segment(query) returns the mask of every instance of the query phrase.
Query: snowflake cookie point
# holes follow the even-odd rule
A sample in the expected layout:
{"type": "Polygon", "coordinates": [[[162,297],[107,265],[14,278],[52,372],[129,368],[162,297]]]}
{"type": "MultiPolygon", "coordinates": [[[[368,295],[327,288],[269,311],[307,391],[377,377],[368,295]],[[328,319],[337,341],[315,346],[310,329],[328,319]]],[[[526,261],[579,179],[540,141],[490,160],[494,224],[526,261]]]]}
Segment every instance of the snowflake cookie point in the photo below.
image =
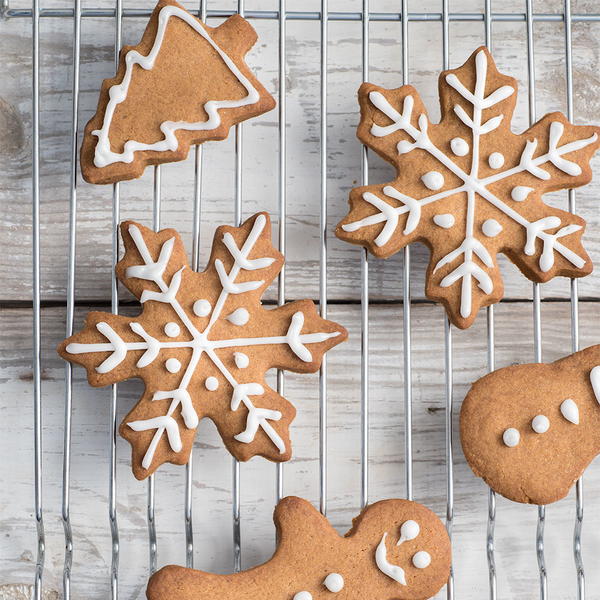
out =
{"type": "Polygon", "coordinates": [[[561,113],[548,114],[522,134],[512,133],[511,121],[517,97],[517,80],[499,72],[487,48],[478,48],[461,67],[441,73],[439,83],[442,121],[432,124],[417,91],[411,85],[388,90],[369,83],[360,87],[361,121],[357,131],[359,139],[397,169],[395,181],[354,188],[350,193],[350,211],[336,229],[336,235],[344,241],[366,247],[374,256],[386,259],[416,240],[429,246],[431,254],[426,283],[426,296],[443,304],[452,323],[460,328],[470,327],[481,308],[501,300],[504,285],[495,255],[501,250],[531,281],[544,282],[556,276],[581,277],[591,272],[591,264],[581,242],[584,222],[577,216],[545,204],[541,197],[547,192],[585,185],[591,178],[589,161],[599,145],[598,127],[571,125],[561,113]]]}
{"type": "Polygon", "coordinates": [[[210,260],[205,272],[197,273],[189,268],[181,239],[173,229],[155,232],[136,223],[126,222],[121,225],[125,254],[115,269],[119,278],[143,304],[139,316],[127,317],[97,312],[88,315],[84,329],[61,344],[58,350],[62,357],[86,367],[91,385],[100,386],[139,376],[146,384],[144,395],[123,421],[119,432],[133,447],[133,472],[138,479],[144,479],[165,462],[180,464],[187,462],[199,420],[205,417],[213,419],[227,447],[240,461],[258,455],[277,461],[289,460],[291,452],[288,428],[295,415],[293,406],[264,383],[264,373],[272,367],[301,372],[313,372],[319,368],[324,353],[345,339],[347,334],[344,328],[333,322],[321,319],[312,301],[293,302],[272,310],[265,310],[259,301],[264,290],[277,275],[283,266],[283,257],[271,244],[270,221],[266,213],[259,213],[238,227],[221,226],[216,231],[210,260]]]}

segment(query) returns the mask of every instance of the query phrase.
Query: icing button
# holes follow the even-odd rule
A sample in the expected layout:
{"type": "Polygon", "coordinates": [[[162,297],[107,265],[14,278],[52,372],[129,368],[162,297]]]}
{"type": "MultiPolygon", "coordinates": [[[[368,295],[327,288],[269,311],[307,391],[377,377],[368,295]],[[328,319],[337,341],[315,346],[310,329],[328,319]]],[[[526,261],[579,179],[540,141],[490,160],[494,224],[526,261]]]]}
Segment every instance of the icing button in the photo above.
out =
{"type": "Polygon", "coordinates": [[[514,428],[509,428],[504,431],[503,436],[502,436],[504,444],[508,447],[514,447],[518,445],[520,440],[520,435],[518,430],[514,428]]]}
{"type": "Polygon", "coordinates": [[[548,418],[544,415],[536,415],[532,421],[531,426],[536,433],[541,434],[547,432],[550,426],[550,422],[548,418]]]}
{"type": "Polygon", "coordinates": [[[330,573],[324,580],[323,584],[330,592],[335,593],[340,592],[344,587],[344,582],[343,578],[340,574],[336,573],[330,573]]]}
{"type": "Polygon", "coordinates": [[[444,184],[444,178],[441,172],[435,171],[429,171],[422,176],[421,179],[424,185],[429,189],[433,191],[436,191],[442,188],[444,184]]]}
{"type": "Polygon", "coordinates": [[[311,593],[307,591],[303,591],[296,593],[293,598],[293,600],[312,600],[312,597],[313,598],[311,593]]]}
{"type": "Polygon", "coordinates": [[[412,558],[412,562],[415,567],[421,569],[427,568],[431,563],[431,557],[429,553],[425,551],[418,551],[412,558]]]}

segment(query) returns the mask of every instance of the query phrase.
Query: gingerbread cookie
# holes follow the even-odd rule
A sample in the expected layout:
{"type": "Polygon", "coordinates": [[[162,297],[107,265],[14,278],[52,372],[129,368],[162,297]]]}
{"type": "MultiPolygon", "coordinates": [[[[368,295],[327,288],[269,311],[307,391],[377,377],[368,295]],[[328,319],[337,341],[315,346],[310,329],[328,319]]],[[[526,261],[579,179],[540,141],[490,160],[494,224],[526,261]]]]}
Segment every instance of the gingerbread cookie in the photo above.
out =
{"type": "Polygon", "coordinates": [[[256,31],[240,15],[233,15],[217,28],[208,27],[173,0],[161,0],[156,7],[138,46],[126,46],[121,50],[119,67],[116,76],[103,82],[96,113],[86,126],[81,153],[81,169],[84,179],[90,183],[105,184],[140,177],[147,166],[186,159],[191,144],[225,139],[231,126],[275,108],[275,101],[254,76],[244,61],[244,57],[257,40],[256,31]]]}
{"type": "Polygon", "coordinates": [[[513,134],[510,127],[517,94],[517,80],[499,73],[487,48],[478,48],[462,67],[442,73],[439,80],[441,121],[433,125],[416,90],[408,85],[390,90],[365,82],[359,89],[361,119],[357,137],[397,169],[397,178],[392,182],[355,188],[350,192],[350,212],[336,228],[337,237],[368,248],[376,257],[387,258],[414,241],[424,242],[431,252],[426,281],[426,296],[444,304],[451,322],[461,329],[471,326],[480,307],[500,301],[504,289],[496,260],[497,253],[505,253],[531,281],[545,282],[556,276],[580,277],[591,273],[592,264],[580,241],[586,223],[575,215],[546,205],[541,198],[544,193],[584,185],[592,179],[588,161],[600,144],[597,127],[571,125],[561,113],[548,114],[522,134],[513,134]]]}
{"type": "Polygon", "coordinates": [[[513,501],[545,505],[563,498],[591,461],[600,451],[600,352],[600,346],[593,346],[551,364],[530,364],[507,367],[486,375],[474,384],[463,402],[460,418],[461,440],[465,457],[476,475],[483,478],[493,490],[513,501]]]}
{"type": "Polygon", "coordinates": [[[433,512],[418,503],[406,500],[385,500],[366,507],[354,521],[352,529],[343,538],[309,502],[296,497],[287,497],[277,505],[274,516],[278,537],[276,552],[268,562],[244,572],[228,575],[217,575],[176,566],[166,566],[151,577],[147,591],[147,600],[196,600],[212,598],[223,600],[268,599],[273,600],[424,600],[436,594],[449,577],[451,560],[450,540],[443,524],[433,512]]]}
{"type": "Polygon", "coordinates": [[[199,420],[205,416],[214,421],[227,448],[239,460],[245,461],[257,454],[275,461],[288,461],[291,455],[288,428],[295,415],[294,407],[265,383],[265,372],[273,367],[302,373],[317,372],[325,352],[346,339],[347,331],[336,323],[320,318],[311,300],[296,301],[271,310],[262,307],[260,297],[284,265],[284,258],[271,244],[270,221],[267,213],[258,213],[239,227],[220,226],[216,232],[209,264],[204,272],[198,273],[189,269],[183,244],[176,231],[168,229],[156,233],[133,222],[124,222],[120,227],[126,253],[116,267],[117,278],[143,303],[143,312],[134,318],[98,312],[89,312],[83,330],[61,343],[57,350],[64,359],[85,366],[91,386],[103,386],[136,377],[145,381],[144,395],[123,421],[119,433],[133,445],[133,473],[139,479],[145,478],[165,462],[182,464],[188,461],[199,420]]]}

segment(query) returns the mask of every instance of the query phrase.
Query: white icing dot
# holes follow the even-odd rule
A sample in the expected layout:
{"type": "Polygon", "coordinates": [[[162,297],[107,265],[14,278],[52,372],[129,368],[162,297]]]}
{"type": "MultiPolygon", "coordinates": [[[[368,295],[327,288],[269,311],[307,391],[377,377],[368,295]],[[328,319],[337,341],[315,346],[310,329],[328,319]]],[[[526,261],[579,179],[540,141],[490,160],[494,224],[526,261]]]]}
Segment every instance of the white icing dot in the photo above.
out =
{"type": "Polygon", "coordinates": [[[200,299],[195,302],[193,306],[193,310],[196,315],[200,317],[205,317],[209,315],[212,308],[210,302],[204,299],[200,299]]]}
{"type": "Polygon", "coordinates": [[[503,441],[506,446],[510,447],[514,447],[518,445],[520,440],[520,435],[518,430],[514,428],[509,428],[504,431],[503,436],[503,441]]]}
{"type": "Polygon", "coordinates": [[[238,308],[226,317],[228,321],[229,321],[233,324],[238,326],[242,326],[246,324],[249,320],[249,312],[244,308],[238,308]]]}
{"type": "Polygon", "coordinates": [[[455,217],[451,214],[441,214],[433,216],[433,220],[436,225],[445,229],[451,228],[455,223],[455,217]]]}
{"type": "Polygon", "coordinates": [[[171,373],[177,373],[181,368],[181,363],[178,359],[174,358],[170,358],[165,362],[165,366],[167,370],[171,373]]]}
{"type": "Polygon", "coordinates": [[[488,237],[494,237],[498,235],[502,230],[502,226],[499,222],[494,219],[487,219],[482,225],[482,230],[484,234],[488,237]]]}
{"type": "Polygon", "coordinates": [[[421,569],[428,567],[431,563],[431,557],[429,553],[425,551],[418,551],[412,558],[412,562],[415,567],[421,569]]]}
{"type": "Polygon", "coordinates": [[[248,367],[249,363],[249,358],[245,353],[239,352],[234,352],[234,360],[236,365],[239,369],[243,369],[248,367]]]}
{"type": "Polygon", "coordinates": [[[312,600],[312,597],[313,598],[311,593],[307,591],[303,591],[296,593],[293,598],[293,600],[312,600]]]}
{"type": "Polygon", "coordinates": [[[467,142],[463,138],[459,137],[455,137],[450,141],[451,148],[453,153],[458,156],[465,156],[469,151],[469,146],[467,142]]]}
{"type": "Polygon", "coordinates": [[[425,186],[432,191],[436,191],[442,188],[444,184],[444,177],[440,172],[436,171],[429,171],[422,176],[421,179],[425,186]]]}
{"type": "Polygon", "coordinates": [[[503,154],[499,152],[493,152],[488,158],[488,163],[490,167],[494,169],[500,169],[503,165],[505,160],[503,154]]]}
{"type": "Polygon", "coordinates": [[[400,531],[400,538],[398,541],[397,545],[399,545],[406,541],[413,540],[419,535],[420,531],[420,526],[416,521],[412,520],[406,520],[402,525],[400,531]]]}
{"type": "Polygon", "coordinates": [[[331,592],[336,593],[341,591],[344,587],[344,580],[342,576],[337,573],[331,573],[324,579],[323,585],[331,592]]]}
{"type": "Polygon", "coordinates": [[[544,415],[536,415],[532,421],[531,426],[534,431],[539,434],[547,432],[550,426],[550,422],[548,418],[544,415]]]}
{"type": "Polygon", "coordinates": [[[530,192],[534,191],[533,188],[525,186],[515,186],[511,191],[511,197],[514,201],[521,202],[526,199],[530,192]]]}
{"type": "Polygon", "coordinates": [[[574,400],[568,398],[563,401],[560,406],[560,410],[563,417],[570,422],[577,425],[579,424],[579,412],[578,407],[574,400]]]}
{"type": "Polygon", "coordinates": [[[213,376],[209,376],[205,381],[205,385],[206,389],[210,391],[214,391],[218,389],[219,385],[217,378],[213,376]]]}
{"type": "Polygon", "coordinates": [[[173,322],[169,322],[165,324],[164,329],[165,334],[169,337],[177,337],[180,333],[180,327],[177,323],[173,322]]]}

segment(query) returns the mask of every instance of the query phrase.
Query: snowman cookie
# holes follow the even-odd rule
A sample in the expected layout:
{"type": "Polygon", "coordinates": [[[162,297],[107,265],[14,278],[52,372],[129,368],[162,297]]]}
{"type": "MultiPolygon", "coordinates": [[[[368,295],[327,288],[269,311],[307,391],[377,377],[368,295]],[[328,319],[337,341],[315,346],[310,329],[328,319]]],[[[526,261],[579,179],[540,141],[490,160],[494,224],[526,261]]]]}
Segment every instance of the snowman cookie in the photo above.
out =
{"type": "Polygon", "coordinates": [[[462,405],[460,417],[460,426],[462,447],[467,461],[476,475],[483,478],[494,491],[517,502],[545,505],[563,498],[600,450],[600,346],[593,346],[550,364],[526,364],[499,369],[483,377],[473,384],[462,405]]]}

